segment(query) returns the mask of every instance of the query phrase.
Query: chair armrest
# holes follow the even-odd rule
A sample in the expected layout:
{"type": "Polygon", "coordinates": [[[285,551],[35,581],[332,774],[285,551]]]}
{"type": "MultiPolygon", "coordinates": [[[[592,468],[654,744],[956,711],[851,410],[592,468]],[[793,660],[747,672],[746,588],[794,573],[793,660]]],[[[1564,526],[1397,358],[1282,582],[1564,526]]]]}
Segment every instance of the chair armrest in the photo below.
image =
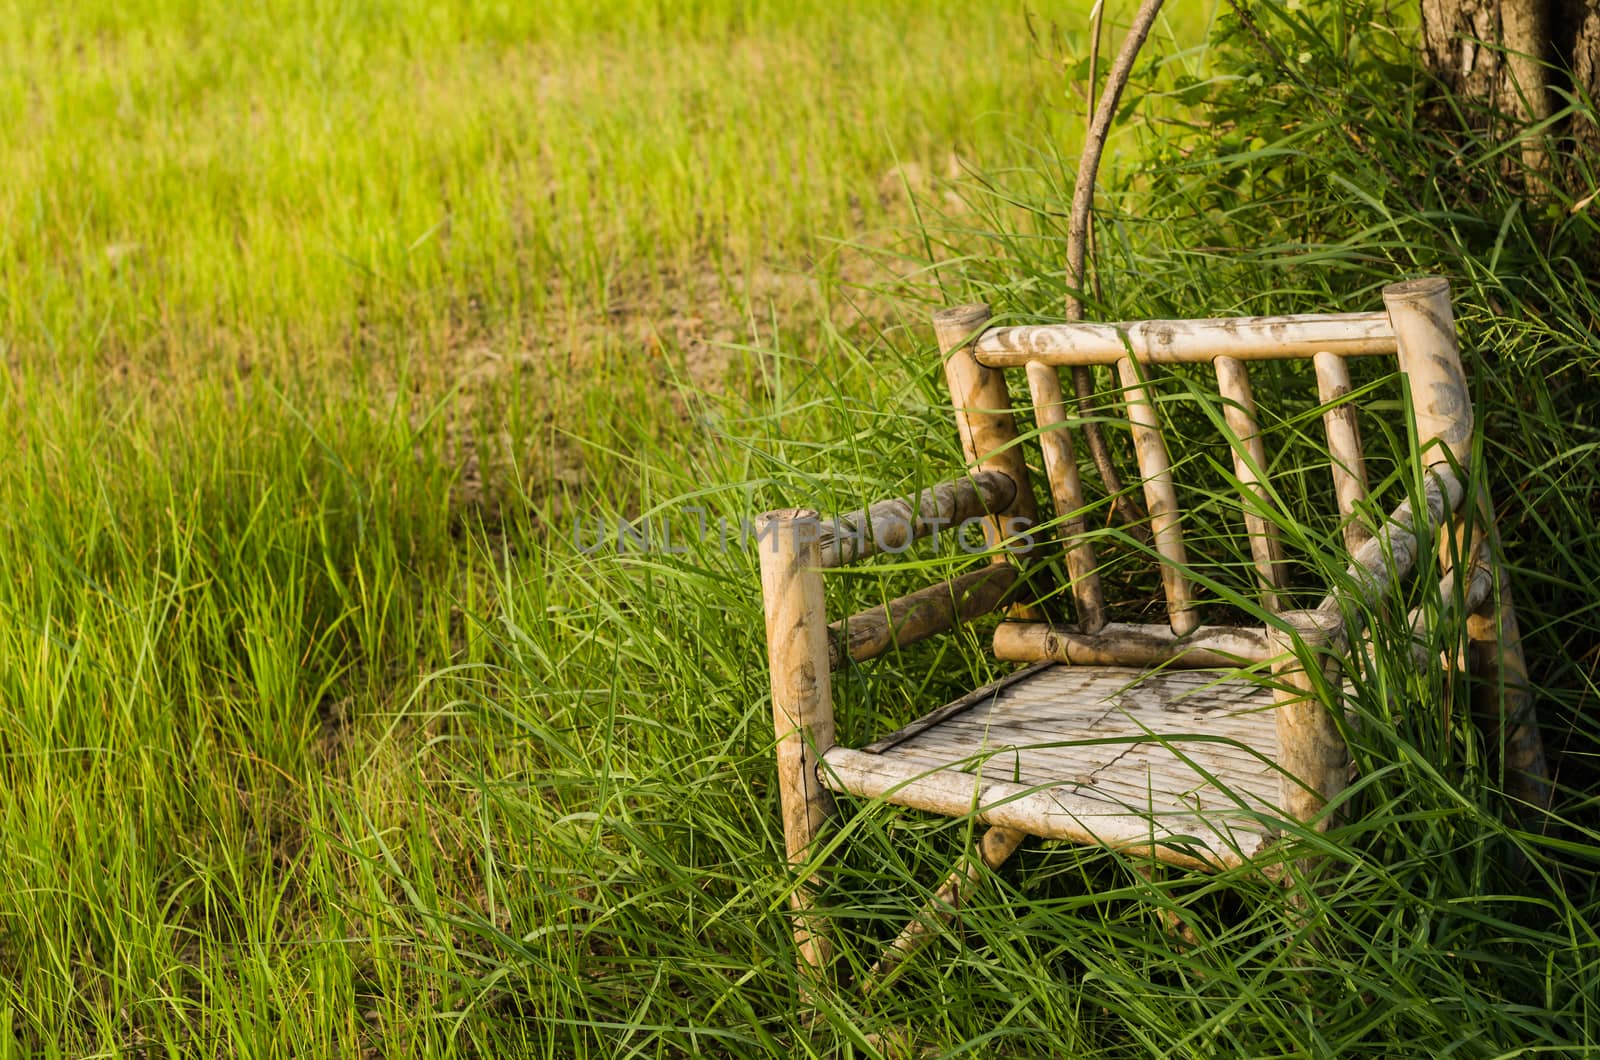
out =
{"type": "Polygon", "coordinates": [[[880,552],[897,553],[905,551],[915,540],[960,527],[965,522],[997,517],[1010,507],[1017,494],[1017,483],[1008,475],[998,470],[981,470],[970,476],[944,482],[919,493],[877,502],[865,508],[836,517],[818,527],[822,566],[829,568],[842,567],[880,552]]]}
{"type": "MultiPolygon", "coordinates": [[[[1461,504],[1465,489],[1459,471],[1447,465],[1438,465],[1428,470],[1423,497],[1424,510],[1419,516],[1411,499],[1404,501],[1393,510],[1375,535],[1355,550],[1347,572],[1353,584],[1353,594],[1358,602],[1368,607],[1376,606],[1393,585],[1403,580],[1413,569],[1421,544],[1434,542],[1440,529],[1461,504]]],[[[1339,612],[1342,593],[1336,589],[1318,607],[1318,611],[1339,612]]]]}
{"type": "Polygon", "coordinates": [[[839,669],[849,661],[865,661],[893,647],[904,647],[1001,608],[1006,602],[1020,575],[1010,564],[995,564],[937,583],[830,624],[829,659],[831,669],[839,669]]]}
{"type": "MultiPolygon", "coordinates": [[[[999,520],[1017,496],[1018,484],[1005,472],[988,469],[905,496],[882,501],[829,520],[806,509],[766,513],[758,524],[757,547],[763,554],[763,567],[778,566],[776,551],[792,552],[791,564],[811,555],[812,572],[840,567],[882,552],[901,554],[915,541],[948,529],[958,532],[969,521],[999,520]],[[781,534],[782,540],[767,540],[781,534]]],[[[829,670],[876,656],[891,647],[903,647],[993,611],[1009,602],[1019,574],[1010,564],[998,561],[991,565],[924,588],[827,625],[827,658],[829,670]]],[[[774,584],[764,577],[763,590],[771,609],[774,584]]]]}

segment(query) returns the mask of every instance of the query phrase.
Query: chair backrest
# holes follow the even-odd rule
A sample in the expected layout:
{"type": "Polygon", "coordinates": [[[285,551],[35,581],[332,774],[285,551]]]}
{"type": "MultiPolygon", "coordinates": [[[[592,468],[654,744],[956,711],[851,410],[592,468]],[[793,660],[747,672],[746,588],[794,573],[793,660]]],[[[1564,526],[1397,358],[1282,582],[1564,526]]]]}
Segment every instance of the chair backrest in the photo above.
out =
{"type": "Polygon", "coordinates": [[[1083,518],[1089,510],[1071,432],[1076,423],[1061,386],[1060,369],[1113,368],[1134,450],[1170,624],[1175,635],[1190,633],[1201,624],[1201,608],[1192,578],[1183,517],[1157,382],[1169,366],[1210,365],[1222,414],[1213,418],[1228,449],[1262,607],[1277,612],[1289,583],[1284,551],[1271,514],[1275,502],[1267,446],[1250,379],[1251,362],[1294,359],[1311,361],[1334,495],[1345,543],[1354,554],[1371,534],[1360,508],[1368,490],[1366,461],[1348,359],[1390,358],[1404,381],[1413,420],[1414,457],[1426,468],[1463,468],[1472,433],[1472,409],[1456,344],[1448,283],[1431,277],[1392,285],[1383,291],[1385,311],[1229,319],[991,327],[986,306],[961,306],[936,314],[935,322],[965,455],[973,470],[1001,471],[1020,486],[1000,522],[1011,527],[1041,525],[1027,466],[1032,445],[1038,448],[1055,517],[1051,524],[1064,552],[1079,628],[1092,633],[1106,623],[1108,610],[1094,545],[1083,518]],[[1018,429],[1005,376],[1013,368],[1024,372],[1035,429],[1018,429]]]}

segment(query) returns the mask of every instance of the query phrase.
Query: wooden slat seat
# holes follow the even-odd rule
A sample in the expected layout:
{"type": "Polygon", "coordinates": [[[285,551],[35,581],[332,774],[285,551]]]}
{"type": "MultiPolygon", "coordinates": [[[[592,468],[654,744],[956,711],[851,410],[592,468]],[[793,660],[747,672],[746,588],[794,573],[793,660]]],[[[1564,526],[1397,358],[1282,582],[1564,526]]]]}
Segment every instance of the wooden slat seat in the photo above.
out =
{"type": "Polygon", "coordinates": [[[1130,667],[1081,667],[1050,663],[1033,666],[957,701],[858,751],[837,747],[823,755],[822,781],[833,790],[914,808],[942,811],[950,798],[965,802],[987,823],[1009,823],[1007,808],[1027,798],[1054,803],[1057,812],[1029,816],[1045,837],[1144,850],[1165,861],[1186,866],[1223,867],[1251,858],[1275,835],[1280,782],[1273,688],[1251,675],[1212,669],[1147,670],[1130,667]]]}

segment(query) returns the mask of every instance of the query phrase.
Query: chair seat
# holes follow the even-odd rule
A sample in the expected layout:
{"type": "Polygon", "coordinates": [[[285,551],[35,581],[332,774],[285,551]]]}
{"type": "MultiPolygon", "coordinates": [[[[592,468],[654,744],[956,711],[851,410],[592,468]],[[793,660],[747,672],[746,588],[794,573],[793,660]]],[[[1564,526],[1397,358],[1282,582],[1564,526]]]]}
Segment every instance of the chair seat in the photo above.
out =
{"type": "Polygon", "coordinates": [[[1248,859],[1273,837],[1280,816],[1278,751],[1272,688],[1236,671],[1201,669],[1145,670],[1125,667],[1044,664],[1027,668],[961,699],[860,750],[835,747],[825,754],[821,782],[835,790],[960,817],[975,811],[983,821],[1041,836],[1146,851],[1163,860],[1196,867],[1221,867],[1248,859]]]}

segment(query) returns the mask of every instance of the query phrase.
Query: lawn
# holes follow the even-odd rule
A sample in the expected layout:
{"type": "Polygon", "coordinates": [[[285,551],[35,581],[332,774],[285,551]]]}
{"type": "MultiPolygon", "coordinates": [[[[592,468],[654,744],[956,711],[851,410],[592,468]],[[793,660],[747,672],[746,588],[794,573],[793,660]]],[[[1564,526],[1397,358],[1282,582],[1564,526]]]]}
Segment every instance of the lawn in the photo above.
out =
{"type": "MultiPolygon", "coordinates": [[[[1306,911],[1249,876],[1148,878],[1109,854],[1035,848],[983,890],[964,931],[870,1000],[840,990],[801,1007],[788,930],[754,554],[699,531],[799,501],[839,509],[947,477],[960,460],[925,321],[931,303],[981,298],[1030,319],[1060,312],[1062,219],[1082,129],[1088,11],[921,3],[264,3],[10,3],[0,7],[0,427],[11,441],[0,469],[0,1049],[20,1055],[874,1055],[902,1029],[935,1054],[1498,1053],[1594,1040],[1600,1013],[1593,691],[1600,646],[1600,533],[1596,532],[1592,212],[1566,202],[1520,205],[1490,144],[1430,141],[1383,89],[1400,46],[1380,13],[1263,15],[1271,54],[1197,0],[1160,23],[1107,165],[1099,311],[1119,317],[1310,309],[1334,297],[1368,309],[1385,278],[1441,270],[1456,280],[1463,325],[1493,340],[1470,352],[1558,779],[1555,816],[1516,828],[1469,724],[1419,761],[1419,726],[1390,719],[1373,730],[1359,817],[1314,908],[1315,945],[1292,944],[1306,911]],[[626,519],[675,529],[687,553],[594,545],[626,519]],[[1199,940],[1184,948],[1165,935],[1162,909],[1181,911],[1199,940]]],[[[863,961],[945,867],[962,829],[874,809],[844,831],[837,894],[847,963],[863,961]]],[[[889,659],[851,690],[856,735],[988,670],[977,636],[889,659]]]]}

